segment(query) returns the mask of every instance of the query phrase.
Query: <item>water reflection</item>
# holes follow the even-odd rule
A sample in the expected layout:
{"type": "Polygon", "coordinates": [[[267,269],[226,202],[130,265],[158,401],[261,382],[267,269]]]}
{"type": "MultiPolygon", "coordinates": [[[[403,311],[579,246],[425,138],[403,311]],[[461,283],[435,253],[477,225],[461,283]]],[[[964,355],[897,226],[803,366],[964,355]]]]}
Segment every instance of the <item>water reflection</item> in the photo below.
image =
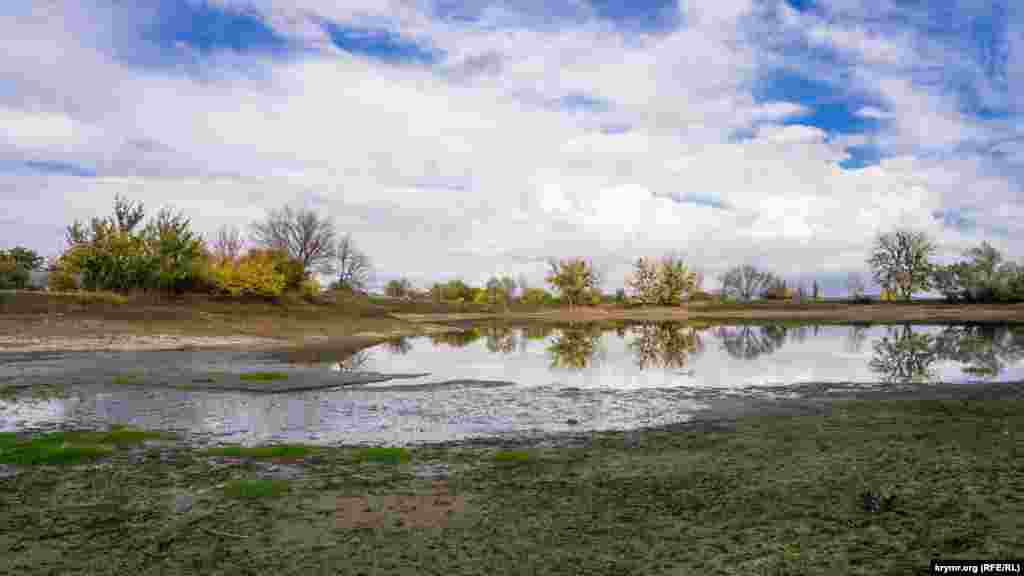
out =
{"type": "MultiPolygon", "coordinates": [[[[752,360],[766,354],[774,353],[782,347],[790,330],[784,326],[780,325],[756,326],[745,325],[741,326],[722,326],[715,330],[715,334],[719,339],[723,348],[731,357],[748,360],[752,360]]],[[[802,343],[807,336],[805,327],[801,330],[793,330],[793,337],[802,343]]]]}
{"type": "Polygon", "coordinates": [[[368,350],[361,350],[340,361],[333,363],[330,368],[334,371],[341,372],[350,372],[359,371],[366,368],[372,357],[368,350]]]}
{"type": "Polygon", "coordinates": [[[703,351],[703,344],[697,329],[676,323],[667,322],[663,323],[634,326],[628,330],[635,337],[627,344],[633,353],[634,359],[641,370],[648,368],[664,368],[677,369],[685,366],[690,357],[703,351]]]}
{"type": "Polygon", "coordinates": [[[934,379],[934,366],[939,360],[952,361],[960,364],[961,373],[984,378],[994,378],[1006,369],[1007,365],[1014,364],[1024,359],[1024,334],[1018,326],[1013,328],[1003,325],[969,325],[944,327],[937,335],[916,330],[909,323],[898,327],[888,327],[885,337],[873,344],[874,355],[868,366],[888,382],[922,382],[934,379]]]}
{"type": "Polygon", "coordinates": [[[409,338],[405,337],[400,337],[390,340],[385,343],[386,348],[393,354],[406,355],[412,348],[412,344],[409,338]]]}
{"type": "Polygon", "coordinates": [[[442,344],[457,348],[462,348],[467,346],[480,339],[483,335],[480,327],[475,327],[467,330],[456,332],[449,332],[431,335],[429,337],[431,343],[435,345],[442,344]]]}
{"type": "Polygon", "coordinates": [[[886,327],[886,336],[873,344],[874,355],[869,364],[870,369],[887,382],[924,382],[934,378],[932,366],[938,358],[934,346],[934,338],[931,334],[914,332],[909,324],[902,327],[886,327]]]}
{"type": "Polygon", "coordinates": [[[498,352],[507,354],[516,350],[517,346],[517,338],[513,329],[507,326],[499,325],[492,325],[485,328],[484,332],[486,348],[491,352],[498,352]]]}
{"type": "Polygon", "coordinates": [[[550,358],[550,367],[555,368],[563,368],[580,370],[586,368],[600,351],[601,327],[595,324],[582,324],[563,327],[546,349],[550,358]]]}

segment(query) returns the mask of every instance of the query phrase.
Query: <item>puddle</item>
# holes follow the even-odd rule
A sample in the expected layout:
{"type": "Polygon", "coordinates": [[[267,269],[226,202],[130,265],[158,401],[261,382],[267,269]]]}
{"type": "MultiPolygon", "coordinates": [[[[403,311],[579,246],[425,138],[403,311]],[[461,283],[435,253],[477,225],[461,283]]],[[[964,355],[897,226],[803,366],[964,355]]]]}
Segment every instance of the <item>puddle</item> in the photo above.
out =
{"type": "Polygon", "coordinates": [[[842,396],[878,387],[880,382],[909,385],[937,381],[955,383],[1024,380],[1024,327],[1001,325],[939,326],[725,326],[701,328],[673,322],[603,328],[596,325],[507,327],[483,326],[460,332],[397,340],[339,360],[320,355],[320,361],[300,365],[272,352],[211,351],[0,354],[0,431],[99,428],[117,424],[181,433],[191,444],[297,442],[320,444],[397,445],[540,433],[584,433],[601,430],[626,430],[684,422],[742,402],[755,403],[842,396]],[[243,372],[273,375],[238,388],[243,372]]]}

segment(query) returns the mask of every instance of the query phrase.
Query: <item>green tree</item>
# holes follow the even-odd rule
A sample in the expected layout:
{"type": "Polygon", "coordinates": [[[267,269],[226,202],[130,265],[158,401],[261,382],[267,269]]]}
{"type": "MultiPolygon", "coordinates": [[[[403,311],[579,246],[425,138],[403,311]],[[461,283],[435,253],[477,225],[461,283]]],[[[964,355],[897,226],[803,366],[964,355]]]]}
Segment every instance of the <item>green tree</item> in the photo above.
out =
{"type": "Polygon", "coordinates": [[[898,291],[904,300],[909,301],[915,292],[930,290],[933,277],[933,266],[929,259],[935,253],[935,246],[925,233],[908,229],[899,229],[891,233],[880,235],[876,237],[868,262],[874,279],[878,284],[891,291],[898,291]]]}
{"type": "Polygon", "coordinates": [[[634,270],[631,276],[627,278],[626,283],[630,289],[634,298],[645,305],[652,305],[657,304],[659,297],[659,277],[657,264],[651,259],[640,257],[634,265],[634,270]]]}
{"type": "Polygon", "coordinates": [[[549,262],[550,268],[546,281],[558,290],[561,296],[569,303],[570,307],[589,301],[590,294],[599,287],[600,281],[599,276],[590,262],[581,258],[575,258],[566,260],[549,262]]]}
{"type": "Polygon", "coordinates": [[[658,294],[658,304],[666,306],[677,306],[681,304],[684,296],[693,292],[696,285],[696,275],[689,271],[681,259],[667,256],[661,263],[658,272],[657,290],[658,294]]]}
{"type": "Polygon", "coordinates": [[[6,251],[0,251],[0,256],[5,256],[11,258],[20,267],[27,271],[37,271],[43,269],[44,257],[40,256],[34,251],[24,247],[18,246],[6,251]]]}

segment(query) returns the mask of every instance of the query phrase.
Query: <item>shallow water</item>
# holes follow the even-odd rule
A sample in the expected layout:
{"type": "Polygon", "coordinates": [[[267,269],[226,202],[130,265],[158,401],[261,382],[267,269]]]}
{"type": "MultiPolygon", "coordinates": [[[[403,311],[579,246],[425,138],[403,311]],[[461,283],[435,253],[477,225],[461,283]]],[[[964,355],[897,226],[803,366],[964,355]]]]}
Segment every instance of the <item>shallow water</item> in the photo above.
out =
{"type": "Polygon", "coordinates": [[[182,432],[194,443],[296,441],[329,444],[403,444],[533,432],[623,430],[685,421],[711,410],[723,399],[791,398],[809,393],[800,383],[879,383],[1009,381],[1024,380],[1024,327],[996,326],[727,326],[699,329],[674,322],[608,328],[590,324],[563,328],[483,326],[462,333],[400,340],[371,348],[337,363],[322,353],[316,361],[297,362],[302,355],[213,351],[179,352],[0,354],[0,386],[50,384],[65,391],[66,397],[32,398],[26,394],[0,396],[0,431],[70,427],[102,427],[114,423],[182,432]],[[274,394],[202,389],[202,380],[213,373],[222,378],[253,370],[288,372],[289,381],[331,385],[339,374],[356,371],[430,374],[369,384],[274,394]]]}

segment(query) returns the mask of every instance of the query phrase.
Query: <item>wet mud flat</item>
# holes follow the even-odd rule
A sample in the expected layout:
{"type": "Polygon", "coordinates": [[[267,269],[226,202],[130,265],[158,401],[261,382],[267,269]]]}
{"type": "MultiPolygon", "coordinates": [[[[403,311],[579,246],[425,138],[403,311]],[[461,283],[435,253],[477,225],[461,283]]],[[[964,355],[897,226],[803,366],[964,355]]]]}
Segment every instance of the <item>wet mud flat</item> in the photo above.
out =
{"type": "Polygon", "coordinates": [[[15,442],[31,442],[24,436],[0,436],[0,440],[0,572],[27,574],[240,574],[263,573],[294,574],[830,574],[925,573],[930,558],[1016,557],[1024,547],[1024,460],[1019,457],[1024,436],[1023,383],[848,392],[847,398],[817,405],[763,400],[757,415],[739,409],[734,418],[705,419],[656,429],[589,434],[589,441],[463,442],[384,449],[338,446],[281,446],[261,451],[196,449],[168,437],[150,438],[122,430],[89,439],[111,445],[90,459],[11,465],[15,442]]]}

